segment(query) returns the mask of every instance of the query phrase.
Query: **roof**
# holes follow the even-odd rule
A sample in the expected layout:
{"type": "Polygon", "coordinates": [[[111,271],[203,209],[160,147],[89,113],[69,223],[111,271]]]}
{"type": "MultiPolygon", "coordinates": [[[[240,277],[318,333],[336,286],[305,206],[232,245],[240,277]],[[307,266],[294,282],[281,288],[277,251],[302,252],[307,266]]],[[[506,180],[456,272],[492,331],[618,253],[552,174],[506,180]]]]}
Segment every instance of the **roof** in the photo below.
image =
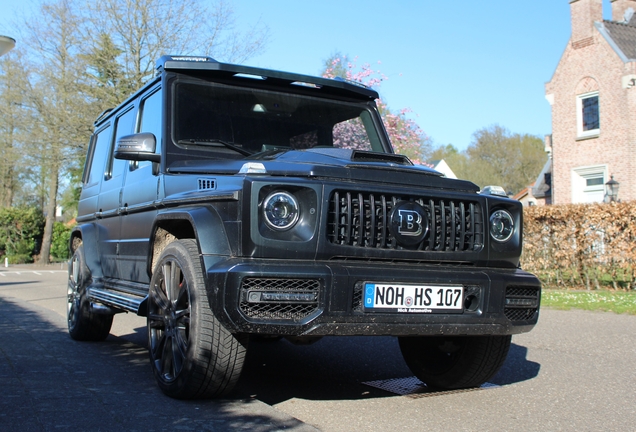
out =
{"type": "Polygon", "coordinates": [[[636,61],[636,15],[633,15],[628,22],[619,22],[604,20],[603,23],[594,23],[599,31],[607,40],[610,45],[625,62],[632,61],[636,61]]]}
{"type": "Polygon", "coordinates": [[[532,195],[536,198],[545,198],[551,196],[552,192],[551,190],[552,182],[551,178],[553,166],[552,165],[552,157],[550,156],[544,165],[541,172],[538,176],[536,181],[531,185],[532,191],[532,195]]]}
{"type": "Polygon", "coordinates": [[[253,87],[262,86],[290,91],[304,92],[313,96],[332,97],[338,97],[358,101],[372,101],[379,98],[378,92],[360,83],[340,78],[325,78],[280,71],[219,62],[210,57],[184,56],[176,56],[165,55],[157,59],[156,66],[157,75],[115,108],[108,109],[101,113],[93,124],[97,126],[128,105],[130,101],[159,81],[162,71],[171,71],[183,73],[196,73],[244,84],[249,82],[253,87]]]}
{"type": "Polygon", "coordinates": [[[358,82],[343,79],[339,77],[333,78],[326,78],[273,70],[219,62],[209,57],[181,56],[173,56],[165,55],[156,61],[156,67],[157,71],[198,72],[204,73],[208,76],[213,76],[245,82],[246,79],[288,89],[295,88],[313,89],[314,95],[334,95],[366,100],[375,100],[380,97],[376,91],[358,82]]]}
{"type": "Polygon", "coordinates": [[[445,175],[448,179],[449,178],[457,179],[457,177],[450,167],[443,158],[439,160],[428,161],[430,162],[425,166],[429,166],[445,175]]]}
{"type": "Polygon", "coordinates": [[[532,189],[535,184],[536,183],[532,183],[531,185],[523,189],[512,197],[512,199],[519,200],[529,195],[532,195],[532,189]]]}

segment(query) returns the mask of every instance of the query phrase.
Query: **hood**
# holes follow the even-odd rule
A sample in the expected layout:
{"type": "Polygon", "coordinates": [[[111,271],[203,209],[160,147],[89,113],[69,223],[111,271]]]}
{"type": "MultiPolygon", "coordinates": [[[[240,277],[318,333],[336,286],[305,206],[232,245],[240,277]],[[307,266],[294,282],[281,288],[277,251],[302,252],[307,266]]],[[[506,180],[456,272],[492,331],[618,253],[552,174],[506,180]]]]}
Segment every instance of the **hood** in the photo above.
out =
{"type": "Polygon", "coordinates": [[[477,192],[479,188],[471,182],[444,178],[442,174],[428,167],[413,164],[406,156],[393,154],[334,148],[314,148],[305,150],[293,150],[279,149],[263,152],[237,160],[199,160],[175,162],[168,167],[168,172],[172,174],[194,174],[245,175],[241,170],[248,162],[262,164],[265,172],[250,175],[262,175],[296,177],[312,177],[325,179],[389,183],[402,185],[407,184],[473,192],[477,192]]]}

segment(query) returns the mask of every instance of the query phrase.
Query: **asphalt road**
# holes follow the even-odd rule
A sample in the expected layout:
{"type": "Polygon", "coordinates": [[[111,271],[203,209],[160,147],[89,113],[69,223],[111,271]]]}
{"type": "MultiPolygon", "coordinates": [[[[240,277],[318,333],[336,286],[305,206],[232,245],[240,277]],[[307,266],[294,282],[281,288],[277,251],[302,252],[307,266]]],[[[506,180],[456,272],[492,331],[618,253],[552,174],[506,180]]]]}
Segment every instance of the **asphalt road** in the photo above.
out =
{"type": "Polygon", "coordinates": [[[111,336],[103,343],[78,343],[66,335],[66,274],[58,265],[45,268],[25,267],[0,268],[0,429],[8,431],[51,430],[234,430],[267,431],[287,430],[360,431],[415,431],[426,430],[481,431],[519,430],[528,431],[636,431],[636,317],[609,313],[543,310],[537,327],[530,333],[516,336],[506,363],[487,388],[468,391],[431,393],[415,385],[410,394],[400,395],[367,384],[396,385],[411,377],[393,338],[325,338],[310,346],[296,346],[286,341],[252,343],[240,382],[230,398],[218,401],[177,401],[163,396],[154,383],[145,348],[145,319],[128,314],[116,315],[111,336]]]}

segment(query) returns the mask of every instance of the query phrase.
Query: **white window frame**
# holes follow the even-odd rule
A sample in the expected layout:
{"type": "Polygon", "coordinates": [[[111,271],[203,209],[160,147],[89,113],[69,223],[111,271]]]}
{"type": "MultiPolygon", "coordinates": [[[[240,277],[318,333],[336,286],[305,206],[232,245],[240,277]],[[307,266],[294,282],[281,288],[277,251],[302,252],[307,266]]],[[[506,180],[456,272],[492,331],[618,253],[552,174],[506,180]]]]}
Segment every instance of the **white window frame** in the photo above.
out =
{"type": "Polygon", "coordinates": [[[572,169],[571,176],[571,185],[572,203],[582,203],[603,202],[605,194],[605,184],[609,177],[607,164],[600,165],[580,167],[572,169]],[[601,184],[588,186],[586,180],[601,177],[603,180],[601,184]]]}
{"type": "Polygon", "coordinates": [[[577,120],[577,137],[582,138],[597,137],[600,133],[600,99],[598,90],[593,92],[586,93],[577,96],[576,100],[577,120]],[[599,128],[587,130],[583,130],[583,101],[592,97],[598,97],[599,109],[599,128]]]}

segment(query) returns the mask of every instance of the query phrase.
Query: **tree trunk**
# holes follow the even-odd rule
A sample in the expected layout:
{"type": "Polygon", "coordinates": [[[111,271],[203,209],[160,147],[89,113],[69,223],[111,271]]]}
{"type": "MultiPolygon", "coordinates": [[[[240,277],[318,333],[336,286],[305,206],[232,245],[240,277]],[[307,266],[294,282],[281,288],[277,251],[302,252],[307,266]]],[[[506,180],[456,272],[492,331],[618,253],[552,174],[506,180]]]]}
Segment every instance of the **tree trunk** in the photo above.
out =
{"type": "Polygon", "coordinates": [[[56,217],[57,200],[58,184],[59,186],[58,173],[59,170],[57,162],[51,169],[49,181],[48,201],[46,209],[46,219],[42,243],[40,251],[39,263],[45,265],[50,263],[50,254],[52,239],[53,227],[56,217]]]}

